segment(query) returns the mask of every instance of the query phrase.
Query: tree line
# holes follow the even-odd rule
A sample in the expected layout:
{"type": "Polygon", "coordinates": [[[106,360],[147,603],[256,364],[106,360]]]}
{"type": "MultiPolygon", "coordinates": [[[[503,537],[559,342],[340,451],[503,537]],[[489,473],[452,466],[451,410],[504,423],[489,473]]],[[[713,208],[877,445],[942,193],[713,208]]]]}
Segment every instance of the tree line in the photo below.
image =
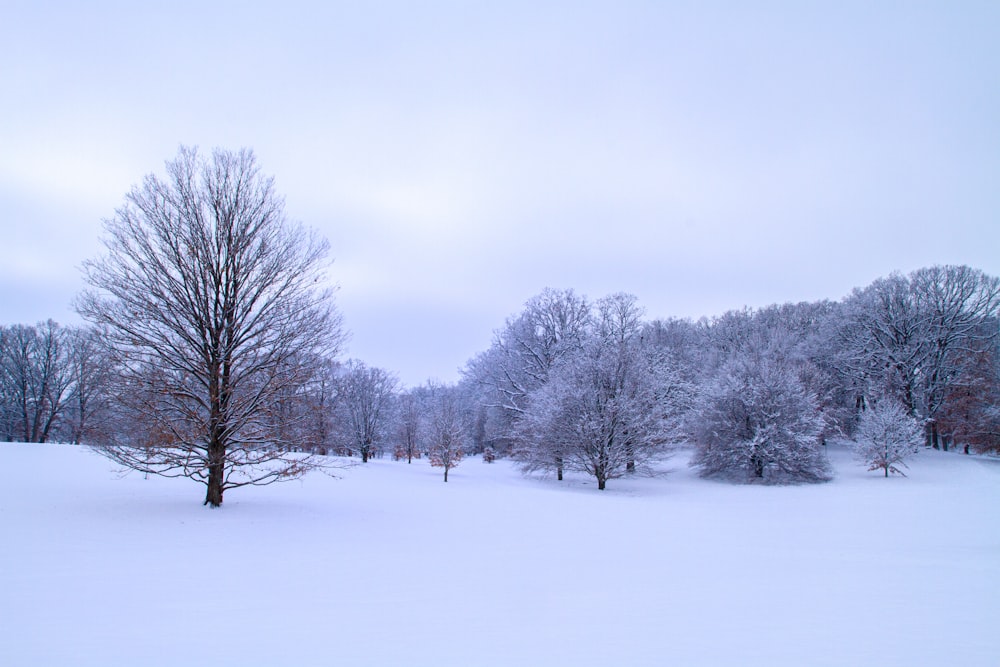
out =
{"type": "Polygon", "coordinates": [[[105,254],[83,265],[87,288],[75,303],[87,327],[62,327],[54,322],[0,327],[0,438],[30,442],[56,440],[90,444],[127,467],[153,474],[190,477],[206,485],[206,505],[220,506],[225,490],[297,477],[337,456],[427,458],[447,473],[468,453],[515,459],[528,472],[585,473],[603,490],[611,479],[648,472],[677,445],[694,446],[692,462],[704,476],[770,483],[822,481],[831,475],[822,445],[832,437],[856,438],[867,464],[886,473],[899,472],[918,435],[928,447],[1000,452],[1000,280],[967,266],[934,266],[881,278],[841,300],[736,310],[711,319],[649,319],[635,296],[619,292],[593,301],[569,289],[545,289],[495,331],[491,346],[468,361],[457,384],[402,388],[393,372],[339,357],[345,333],[325,280],[327,242],[306,227],[288,222],[271,178],[262,174],[251,151],[214,151],[210,156],[183,147],[161,177],[149,174],[105,224],[105,254]]]}
{"type": "Polygon", "coordinates": [[[79,444],[87,437],[105,427],[107,374],[110,369],[99,341],[90,327],[63,327],[50,320],[36,325],[0,326],[0,436],[3,440],[41,443],[52,440],[79,444]]]}
{"type": "MultiPolygon", "coordinates": [[[[853,438],[874,428],[863,422],[887,418],[918,433],[927,447],[1000,452],[1000,286],[997,279],[965,266],[937,266],[882,278],[840,300],[731,311],[713,319],[647,319],[635,296],[618,293],[592,302],[570,290],[545,289],[495,332],[493,345],[469,361],[458,384],[402,388],[393,372],[356,360],[338,361],[333,354],[288,358],[280,386],[262,403],[260,440],[247,446],[256,453],[265,439],[273,457],[290,453],[323,456],[392,457],[409,461],[429,455],[448,471],[467,453],[514,458],[528,471],[550,472],[560,480],[566,470],[592,475],[600,488],[623,475],[646,472],[674,445],[694,444],[694,463],[704,474],[770,481],[819,481],[829,477],[821,444],[833,437],[853,438]]],[[[184,410],[165,404],[164,393],[185,395],[189,375],[172,385],[154,365],[144,362],[125,388],[122,367],[94,327],[66,327],[51,322],[0,327],[0,433],[6,441],[112,442],[128,433],[134,468],[162,471],[167,466],[151,453],[170,451],[178,467],[184,455],[175,448],[184,410]]],[[[900,468],[883,452],[885,474],[900,468]]]]}
{"type": "MultiPolygon", "coordinates": [[[[130,468],[169,476],[191,459],[197,439],[185,444],[179,436],[185,428],[193,430],[200,419],[195,409],[181,407],[196,392],[190,375],[165,373],[147,361],[136,371],[116,363],[98,329],[89,326],[67,327],[50,320],[34,325],[0,326],[0,441],[33,443],[58,442],[96,445],[130,468]]],[[[288,368],[270,372],[291,377],[260,406],[261,440],[245,445],[257,454],[256,467],[280,459],[307,468],[317,456],[357,457],[361,462],[387,455],[409,462],[427,456],[446,471],[458,464],[468,447],[469,408],[458,387],[432,383],[404,391],[395,374],[354,359],[340,361],[331,355],[289,360],[288,368]]],[[[286,476],[300,473],[298,469],[285,470],[286,476]]]]}
{"type": "Polygon", "coordinates": [[[532,299],[495,334],[492,346],[467,364],[464,379],[485,413],[490,445],[520,460],[527,470],[547,470],[560,478],[566,468],[587,473],[603,488],[607,480],[647,468],[674,444],[694,445],[693,463],[704,475],[771,482],[821,481],[830,478],[823,445],[830,437],[857,439],[867,462],[887,472],[900,472],[902,444],[888,453],[889,441],[913,441],[915,432],[928,448],[1000,451],[1000,280],[968,266],[934,266],[882,278],[838,301],[776,305],[756,310],[733,310],[713,319],[645,319],[634,295],[616,294],[591,303],[571,290],[546,290],[532,299]]]}

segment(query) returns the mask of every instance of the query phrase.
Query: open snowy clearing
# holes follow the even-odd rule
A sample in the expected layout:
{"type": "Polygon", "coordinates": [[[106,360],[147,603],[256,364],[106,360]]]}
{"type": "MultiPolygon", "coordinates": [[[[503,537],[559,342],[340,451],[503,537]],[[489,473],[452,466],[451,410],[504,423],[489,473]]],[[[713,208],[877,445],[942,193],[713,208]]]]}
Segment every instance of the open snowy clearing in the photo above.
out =
{"type": "Polygon", "coordinates": [[[83,447],[5,444],[0,445],[0,525],[5,539],[0,562],[0,664],[6,665],[815,665],[996,665],[1000,659],[1000,462],[926,451],[912,462],[909,478],[884,478],[854,463],[845,450],[831,451],[837,477],[831,484],[791,487],[734,486],[696,479],[677,455],[663,478],[612,481],[602,494],[581,477],[565,483],[521,476],[508,462],[463,461],[445,484],[425,460],[409,464],[380,460],[342,471],[338,480],[316,473],[299,482],[229,492],[220,511],[202,507],[203,488],[188,481],[117,475],[112,463],[83,447]]]}

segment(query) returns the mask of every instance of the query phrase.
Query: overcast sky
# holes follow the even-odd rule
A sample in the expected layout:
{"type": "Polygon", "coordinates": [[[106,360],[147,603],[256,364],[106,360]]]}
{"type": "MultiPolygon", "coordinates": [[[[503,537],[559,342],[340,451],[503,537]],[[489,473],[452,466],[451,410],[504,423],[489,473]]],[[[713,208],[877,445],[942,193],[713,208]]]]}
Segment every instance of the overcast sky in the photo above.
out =
{"type": "Polygon", "coordinates": [[[432,377],[451,382],[468,359],[489,345],[493,331],[544,287],[571,288],[594,299],[619,290],[636,294],[649,317],[709,317],[737,307],[841,297],[881,276],[934,264],[966,264],[1000,276],[1000,6],[998,2],[408,2],[0,2],[0,323],[79,322],[70,302],[82,286],[79,264],[101,252],[102,220],[113,215],[129,188],[176,156],[179,145],[254,149],[265,173],[274,175],[289,217],[319,229],[331,241],[338,303],[352,336],[346,355],[395,371],[411,386],[432,377]]]}

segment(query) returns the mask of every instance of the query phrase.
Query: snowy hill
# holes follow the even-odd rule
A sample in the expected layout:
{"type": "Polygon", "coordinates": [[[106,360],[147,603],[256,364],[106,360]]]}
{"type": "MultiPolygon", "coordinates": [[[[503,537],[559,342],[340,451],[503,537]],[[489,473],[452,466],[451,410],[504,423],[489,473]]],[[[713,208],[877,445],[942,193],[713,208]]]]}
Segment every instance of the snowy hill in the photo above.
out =
{"type": "Polygon", "coordinates": [[[913,460],[908,478],[884,478],[853,462],[846,451],[831,451],[837,478],[828,484],[787,487],[735,486],[696,479],[678,455],[663,478],[614,481],[604,493],[580,477],[563,482],[523,477],[507,462],[464,461],[442,484],[440,471],[419,460],[410,465],[380,460],[339,472],[340,480],[316,473],[299,482],[233,491],[220,511],[201,507],[203,491],[192,482],[116,474],[111,463],[86,448],[54,445],[0,444],[0,520],[5,542],[0,557],[0,665],[573,665],[996,665],[1000,655],[1000,533],[1000,463],[928,450],[913,460]]]}

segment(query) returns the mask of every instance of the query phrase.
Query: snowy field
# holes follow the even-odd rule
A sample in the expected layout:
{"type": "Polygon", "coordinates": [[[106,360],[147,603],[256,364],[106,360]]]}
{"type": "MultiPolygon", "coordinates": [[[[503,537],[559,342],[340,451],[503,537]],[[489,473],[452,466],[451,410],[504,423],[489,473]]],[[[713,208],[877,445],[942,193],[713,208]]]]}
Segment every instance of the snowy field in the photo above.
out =
{"type": "Polygon", "coordinates": [[[838,477],[828,485],[791,487],[733,486],[696,479],[678,455],[664,478],[612,481],[604,494],[581,477],[567,482],[523,477],[506,462],[463,461],[444,485],[438,468],[380,460],[343,471],[339,480],[316,473],[298,482],[229,492],[221,511],[202,508],[203,488],[192,482],[116,474],[111,463],[83,447],[2,443],[0,499],[0,665],[396,665],[400,666],[637,665],[1000,665],[1000,462],[926,451],[912,463],[909,478],[884,478],[855,464],[844,450],[831,451],[838,477]]]}

